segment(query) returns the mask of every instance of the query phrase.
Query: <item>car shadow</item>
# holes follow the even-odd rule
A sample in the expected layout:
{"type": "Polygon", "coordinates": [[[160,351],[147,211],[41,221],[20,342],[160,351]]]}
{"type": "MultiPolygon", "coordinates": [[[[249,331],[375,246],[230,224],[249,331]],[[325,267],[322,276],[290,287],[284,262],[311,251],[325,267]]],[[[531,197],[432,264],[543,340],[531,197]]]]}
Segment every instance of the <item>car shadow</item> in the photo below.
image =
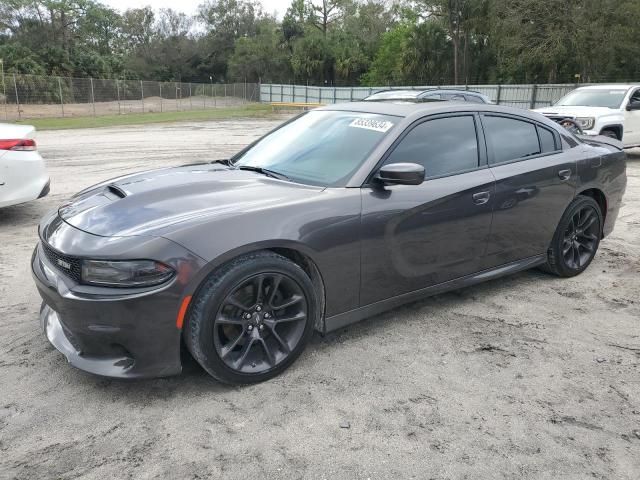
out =
{"type": "MultiPolygon", "coordinates": [[[[183,372],[179,375],[165,378],[132,380],[108,379],[77,371],[77,381],[93,384],[95,395],[102,395],[106,390],[127,402],[136,402],[143,398],[146,404],[173,398],[191,398],[198,395],[224,394],[232,392],[252,392],[266,388],[273,388],[274,382],[285,385],[300,375],[300,369],[305,368],[304,362],[298,361],[280,376],[260,384],[241,386],[234,386],[223,384],[210,377],[185,349],[183,344],[182,354],[183,372]],[[292,375],[289,379],[283,378],[292,375]]],[[[402,320],[402,315],[427,309],[446,309],[453,308],[463,300],[470,300],[489,297],[504,289],[506,278],[489,280],[481,284],[426,298],[369,318],[355,324],[340,329],[323,336],[316,332],[301,358],[330,356],[332,350],[341,348],[344,343],[355,342],[367,337],[373,338],[377,333],[388,329],[402,320]]],[[[554,277],[534,269],[508,276],[509,288],[515,292],[525,290],[542,281],[551,281],[554,277]]]]}

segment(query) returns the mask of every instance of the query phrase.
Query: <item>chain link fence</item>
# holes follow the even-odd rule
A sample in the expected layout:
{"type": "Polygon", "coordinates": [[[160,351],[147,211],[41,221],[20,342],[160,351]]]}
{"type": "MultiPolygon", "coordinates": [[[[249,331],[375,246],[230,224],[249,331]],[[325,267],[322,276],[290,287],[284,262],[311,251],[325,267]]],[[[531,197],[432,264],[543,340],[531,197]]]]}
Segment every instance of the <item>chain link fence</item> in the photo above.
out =
{"type": "Polygon", "coordinates": [[[462,86],[458,85],[373,87],[322,87],[298,85],[268,84],[261,84],[260,89],[260,101],[270,103],[274,102],[317,103],[324,104],[357,101],[381,90],[422,90],[430,88],[451,88],[476,91],[487,96],[496,104],[529,109],[544,107],[551,105],[575,88],[587,84],[546,84],[494,85],[476,85],[462,86]]]}
{"type": "Polygon", "coordinates": [[[253,102],[259,102],[259,85],[255,83],[210,84],[179,82],[165,82],[130,80],[59,77],[15,74],[6,74],[1,78],[0,91],[0,118],[7,120],[17,120],[33,118],[95,116],[137,113],[151,113],[233,107],[238,107],[253,102]]]}
{"type": "Polygon", "coordinates": [[[33,118],[94,116],[210,109],[242,106],[254,102],[272,103],[279,102],[310,103],[324,104],[357,101],[380,90],[401,89],[453,88],[473,90],[488,96],[496,104],[525,108],[537,108],[551,105],[567,93],[583,84],[544,84],[449,86],[339,87],[322,87],[299,85],[243,83],[215,84],[179,82],[164,82],[132,80],[80,78],[10,74],[2,76],[0,87],[0,118],[7,120],[17,120],[33,118]]]}

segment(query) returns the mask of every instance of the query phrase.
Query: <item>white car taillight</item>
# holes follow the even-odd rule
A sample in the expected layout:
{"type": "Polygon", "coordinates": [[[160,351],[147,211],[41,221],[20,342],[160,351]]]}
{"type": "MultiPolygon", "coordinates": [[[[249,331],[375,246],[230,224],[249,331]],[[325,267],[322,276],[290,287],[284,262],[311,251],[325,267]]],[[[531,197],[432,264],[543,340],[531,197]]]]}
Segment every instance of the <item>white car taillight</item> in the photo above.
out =
{"type": "Polygon", "coordinates": [[[4,140],[0,140],[0,150],[23,151],[34,151],[37,149],[35,140],[31,139],[8,139],[4,140]]]}

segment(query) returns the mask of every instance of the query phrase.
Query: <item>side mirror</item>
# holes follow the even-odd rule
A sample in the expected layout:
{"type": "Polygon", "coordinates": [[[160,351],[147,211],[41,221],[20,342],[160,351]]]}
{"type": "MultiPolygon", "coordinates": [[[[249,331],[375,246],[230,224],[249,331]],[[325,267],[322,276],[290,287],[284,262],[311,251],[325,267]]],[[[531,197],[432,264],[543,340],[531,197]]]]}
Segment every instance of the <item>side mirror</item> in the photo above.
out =
{"type": "Polygon", "coordinates": [[[415,163],[395,163],[382,166],[375,177],[379,181],[383,182],[385,184],[414,185],[419,185],[424,182],[425,174],[425,170],[423,166],[415,163]]]}
{"type": "Polygon", "coordinates": [[[626,107],[626,110],[629,111],[640,110],[640,101],[632,101],[634,102],[629,102],[626,107]]]}

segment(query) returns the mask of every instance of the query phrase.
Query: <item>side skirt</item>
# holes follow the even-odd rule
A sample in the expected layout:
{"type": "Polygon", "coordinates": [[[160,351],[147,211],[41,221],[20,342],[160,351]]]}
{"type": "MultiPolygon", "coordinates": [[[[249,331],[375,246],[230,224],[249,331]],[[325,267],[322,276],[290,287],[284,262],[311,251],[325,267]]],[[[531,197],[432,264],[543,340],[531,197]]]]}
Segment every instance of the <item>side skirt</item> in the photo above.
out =
{"type": "Polygon", "coordinates": [[[478,283],[497,278],[542,265],[546,262],[546,254],[541,254],[480,272],[400,295],[371,304],[346,312],[326,318],[324,324],[324,334],[332,331],[405,304],[448,291],[470,286],[478,283]]]}

